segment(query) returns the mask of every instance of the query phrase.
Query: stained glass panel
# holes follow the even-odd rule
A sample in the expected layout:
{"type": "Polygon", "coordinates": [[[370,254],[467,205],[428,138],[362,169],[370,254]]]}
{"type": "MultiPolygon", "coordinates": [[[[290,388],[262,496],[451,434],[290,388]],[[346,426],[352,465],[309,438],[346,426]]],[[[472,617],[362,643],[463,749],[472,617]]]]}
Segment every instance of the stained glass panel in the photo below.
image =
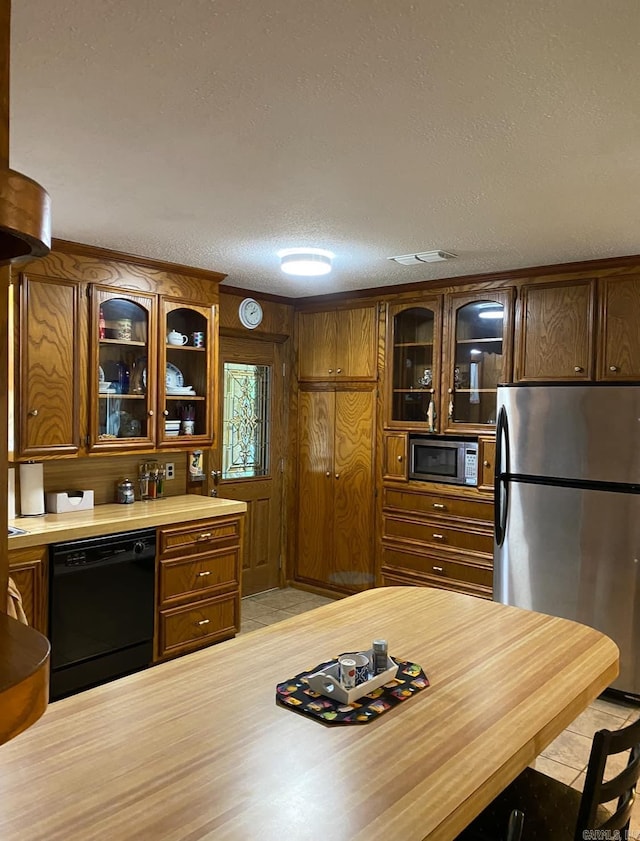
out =
{"type": "Polygon", "coordinates": [[[223,463],[222,468],[222,479],[250,478],[266,476],[269,472],[270,406],[270,379],[271,371],[270,366],[225,362],[224,367],[223,463]]]}

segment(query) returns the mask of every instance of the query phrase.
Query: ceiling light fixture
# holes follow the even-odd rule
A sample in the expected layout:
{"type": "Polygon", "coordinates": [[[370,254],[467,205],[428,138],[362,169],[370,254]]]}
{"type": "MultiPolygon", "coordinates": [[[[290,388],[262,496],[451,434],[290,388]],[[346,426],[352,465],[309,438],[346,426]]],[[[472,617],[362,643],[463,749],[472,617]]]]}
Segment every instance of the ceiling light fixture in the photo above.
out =
{"type": "Polygon", "coordinates": [[[455,254],[439,250],[424,252],[414,254],[397,256],[389,258],[388,259],[396,262],[402,265],[414,265],[424,263],[440,262],[457,258],[455,254]]]}
{"type": "Polygon", "coordinates": [[[281,250],[278,254],[281,260],[281,270],[287,274],[308,277],[328,274],[332,268],[332,259],[335,255],[331,251],[315,248],[292,248],[281,250]]]}

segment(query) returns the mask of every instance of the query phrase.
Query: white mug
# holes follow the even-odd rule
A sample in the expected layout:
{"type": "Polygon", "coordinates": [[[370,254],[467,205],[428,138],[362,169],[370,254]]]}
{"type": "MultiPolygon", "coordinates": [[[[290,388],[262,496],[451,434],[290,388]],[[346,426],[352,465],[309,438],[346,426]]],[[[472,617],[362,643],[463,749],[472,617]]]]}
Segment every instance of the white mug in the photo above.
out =
{"type": "Polygon", "coordinates": [[[172,330],[167,336],[167,342],[172,345],[185,345],[189,340],[187,336],[176,331],[172,330]]]}

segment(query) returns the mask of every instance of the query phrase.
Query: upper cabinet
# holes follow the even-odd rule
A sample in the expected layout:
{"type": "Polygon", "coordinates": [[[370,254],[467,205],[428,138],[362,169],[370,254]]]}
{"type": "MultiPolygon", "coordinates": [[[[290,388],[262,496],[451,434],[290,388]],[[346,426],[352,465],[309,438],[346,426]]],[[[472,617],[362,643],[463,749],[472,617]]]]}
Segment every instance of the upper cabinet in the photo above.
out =
{"type": "Polygon", "coordinates": [[[496,422],[497,386],[499,382],[509,382],[511,375],[511,331],[514,289],[503,289],[472,294],[466,293],[450,293],[446,299],[447,339],[443,372],[443,421],[439,432],[482,432],[494,427],[496,422]]]}
{"type": "Polygon", "coordinates": [[[388,347],[386,380],[387,384],[387,413],[386,422],[388,427],[415,428],[436,431],[438,422],[437,409],[440,391],[442,315],[442,296],[421,299],[419,303],[411,303],[390,306],[388,311],[387,330],[388,347]]]}
{"type": "Polygon", "coordinates": [[[377,305],[371,305],[341,310],[317,312],[299,312],[298,317],[298,379],[305,381],[364,381],[377,379],[377,305]]]}
{"type": "Polygon", "coordinates": [[[160,447],[179,446],[188,443],[199,446],[211,444],[214,438],[213,395],[213,373],[215,369],[215,354],[217,329],[213,307],[197,306],[174,298],[163,298],[160,338],[160,355],[158,385],[158,404],[161,409],[159,416],[158,439],[160,447]]]}
{"type": "Polygon", "coordinates": [[[80,318],[78,284],[64,279],[22,274],[19,279],[19,317],[18,334],[21,338],[16,355],[16,387],[15,392],[17,431],[16,451],[23,457],[34,458],[77,454],[81,445],[80,420],[80,388],[83,378],[80,353],[85,321],[80,318]]]}
{"type": "Polygon", "coordinates": [[[516,381],[536,380],[588,380],[593,378],[593,347],[594,337],[593,322],[595,310],[595,284],[593,280],[588,279],[557,283],[533,283],[525,285],[522,290],[518,327],[518,344],[516,370],[516,381]]]}
{"type": "Polygon", "coordinates": [[[599,282],[600,306],[600,338],[597,357],[597,379],[613,381],[640,380],[640,275],[624,276],[602,278],[599,282]]]}
{"type": "Polygon", "coordinates": [[[126,450],[147,448],[156,443],[157,296],[138,292],[125,292],[97,285],[92,287],[92,341],[90,351],[92,378],[89,445],[92,450],[126,450]]]}
{"type": "Polygon", "coordinates": [[[515,377],[517,381],[632,381],[640,379],[640,275],[621,275],[599,278],[573,279],[552,283],[528,283],[523,286],[517,325],[518,344],[515,377]]]}

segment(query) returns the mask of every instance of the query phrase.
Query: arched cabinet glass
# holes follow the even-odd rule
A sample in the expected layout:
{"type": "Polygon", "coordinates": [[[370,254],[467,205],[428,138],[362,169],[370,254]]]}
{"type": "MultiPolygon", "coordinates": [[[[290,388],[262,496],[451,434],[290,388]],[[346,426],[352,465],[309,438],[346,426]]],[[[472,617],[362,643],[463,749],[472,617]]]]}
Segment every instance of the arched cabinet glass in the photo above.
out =
{"type": "Polygon", "coordinates": [[[511,291],[507,290],[503,292],[491,292],[481,299],[476,296],[450,296],[450,322],[452,326],[446,388],[447,399],[446,420],[447,431],[460,431],[461,427],[477,430],[495,426],[496,420],[497,384],[508,380],[511,363],[508,338],[510,325],[511,291]]]}
{"type": "Polygon", "coordinates": [[[434,432],[438,426],[436,410],[440,385],[441,298],[435,297],[412,304],[391,306],[389,312],[389,326],[391,354],[391,369],[388,373],[389,386],[387,426],[406,428],[418,428],[434,432]]]}

